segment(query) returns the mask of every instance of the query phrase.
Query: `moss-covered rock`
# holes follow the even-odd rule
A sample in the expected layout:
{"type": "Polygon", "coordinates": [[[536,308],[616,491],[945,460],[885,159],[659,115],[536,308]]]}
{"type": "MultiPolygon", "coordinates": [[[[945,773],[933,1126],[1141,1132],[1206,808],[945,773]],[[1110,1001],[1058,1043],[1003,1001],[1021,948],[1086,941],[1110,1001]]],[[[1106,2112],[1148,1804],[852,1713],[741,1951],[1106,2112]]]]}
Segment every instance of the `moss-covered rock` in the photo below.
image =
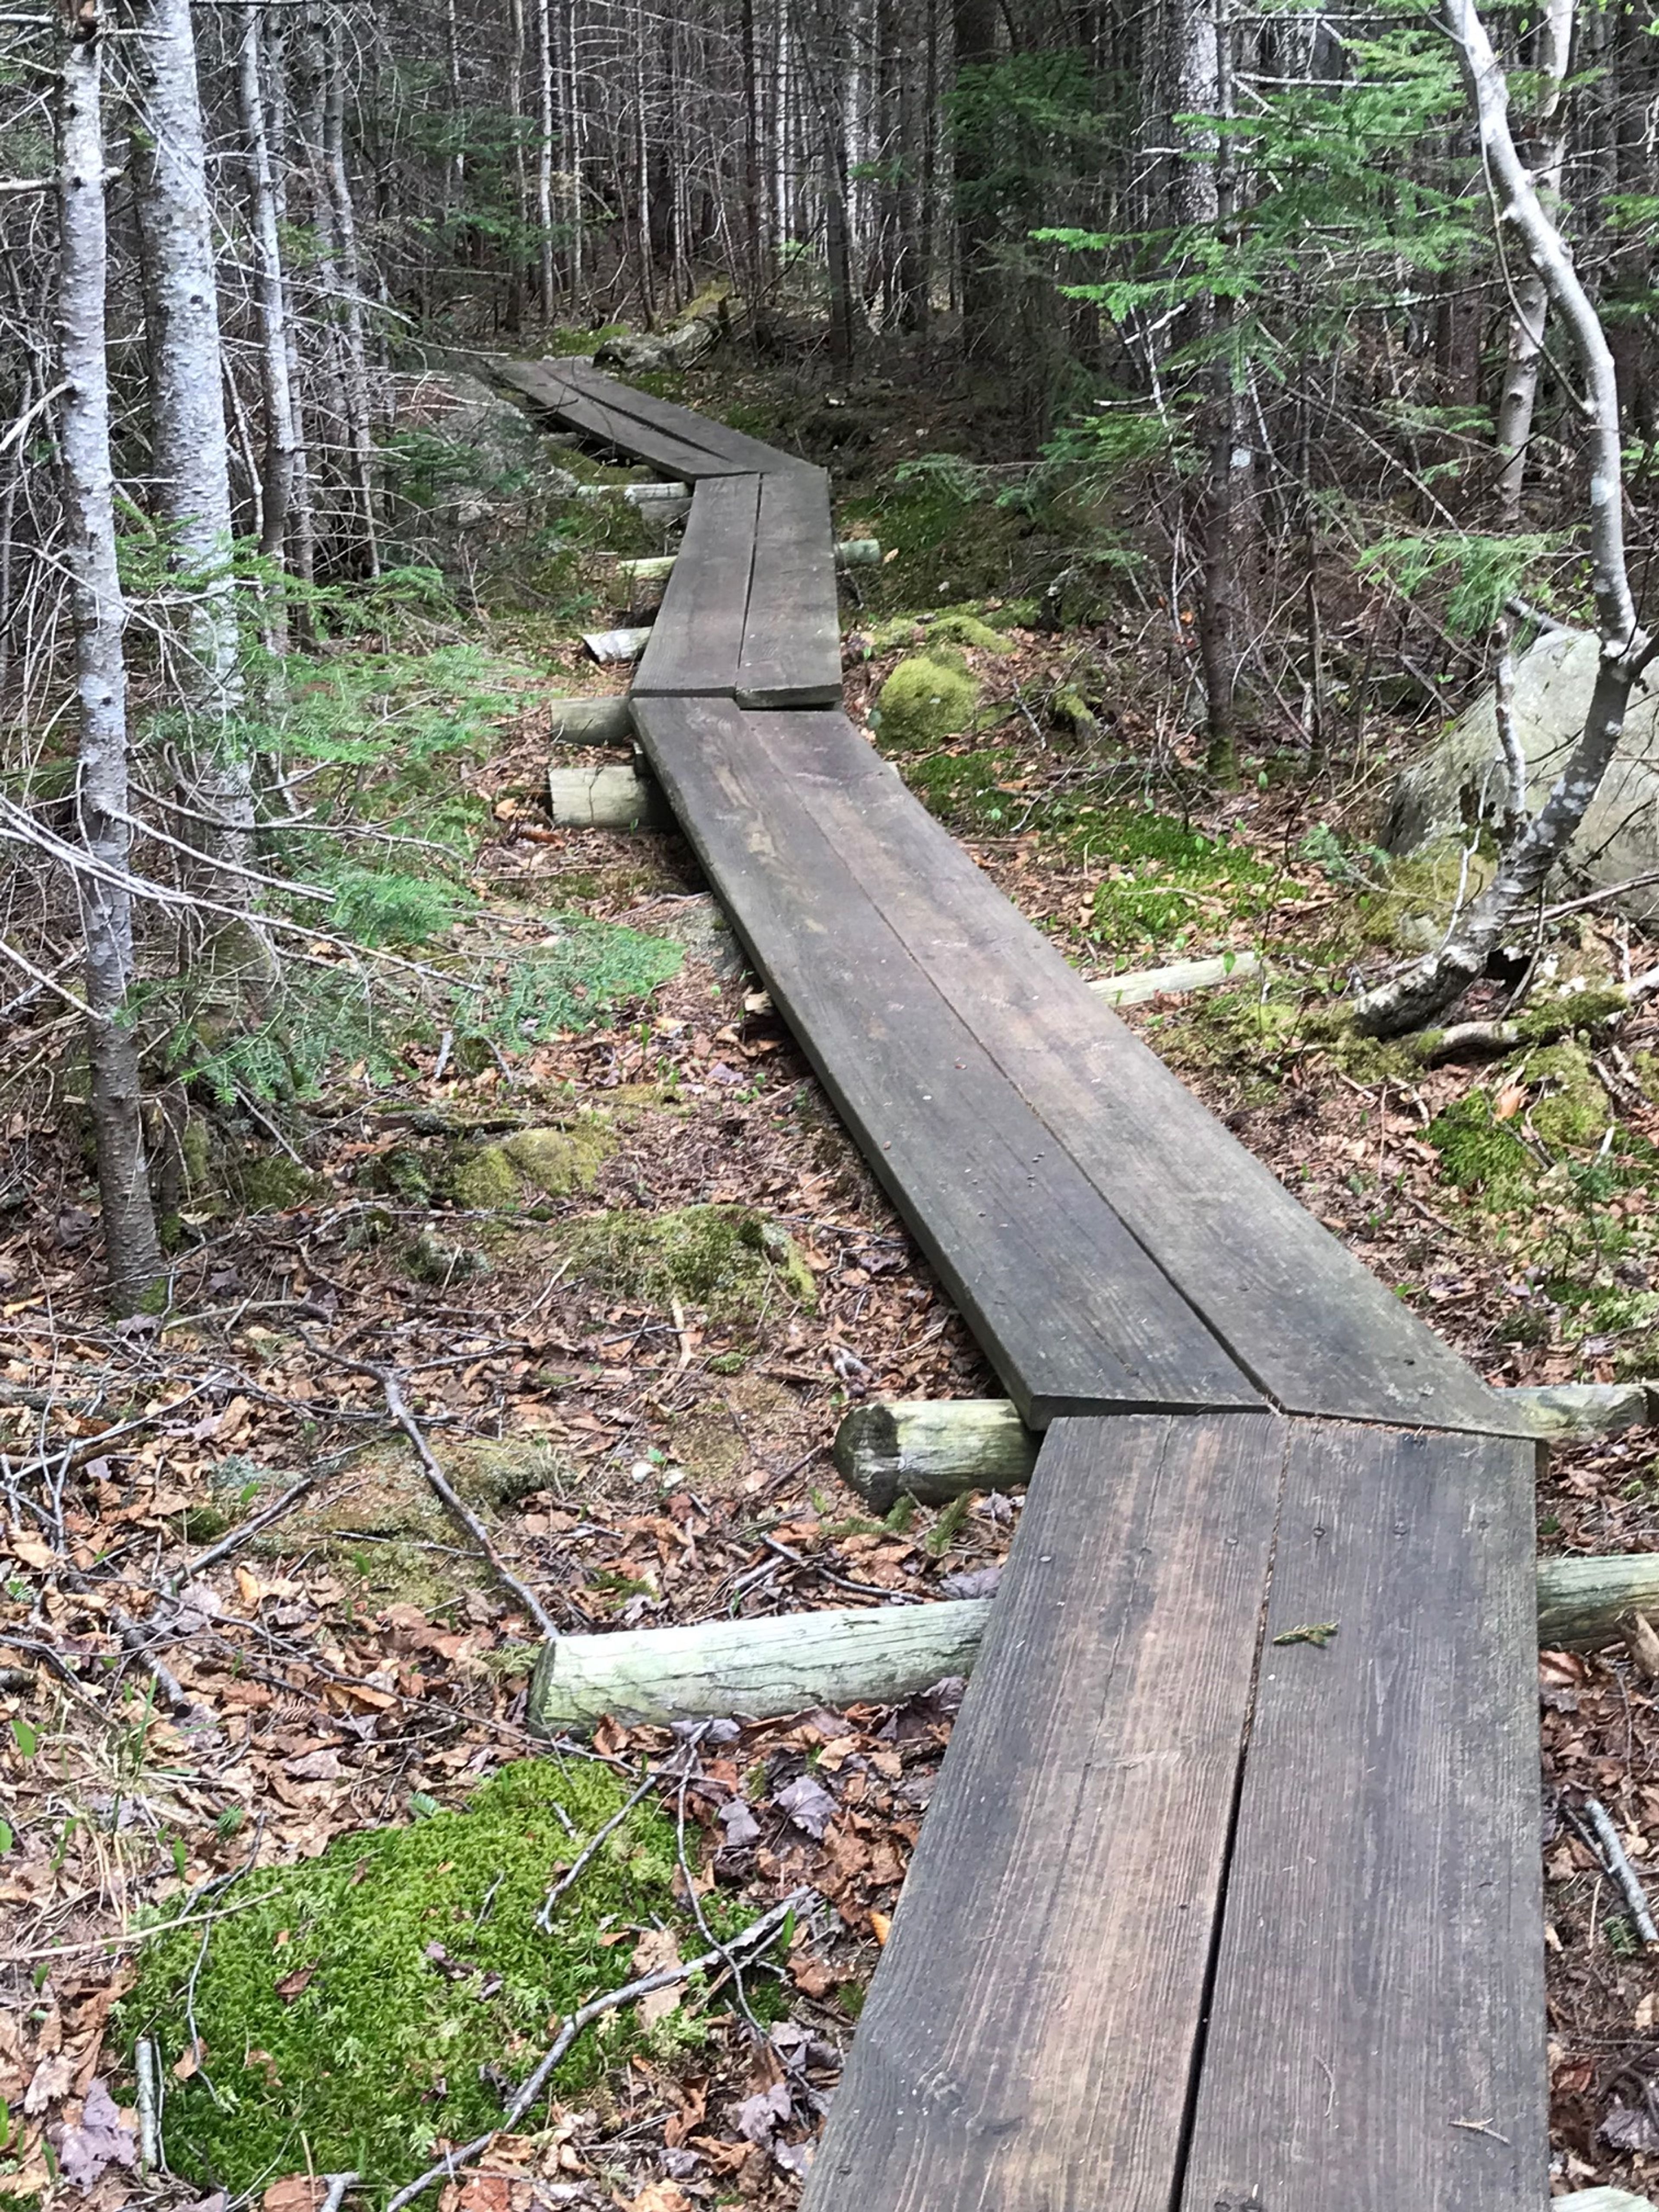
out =
{"type": "Polygon", "coordinates": [[[248,1212],[283,1212],[304,1204],[325,1188],[319,1176],[283,1153],[246,1156],[237,1165],[231,1178],[234,1195],[248,1212]]]}
{"type": "Polygon", "coordinates": [[[514,1211],[520,1203],[521,1193],[519,1176],[502,1145],[488,1145],[471,1153],[458,1164],[449,1176],[449,1192],[456,1202],[472,1212],[514,1211]]]}
{"type": "MultiPolygon", "coordinates": [[[[632,1944],[616,1932],[662,1926],[678,1932],[684,1954],[705,1946],[673,1899],[676,1858],[672,1826],[653,1808],[637,1808],[602,1844],[544,1933],[537,1919],[546,1891],[623,1803],[623,1788],[602,1766],[526,1761],[505,1768],[477,1792],[467,1808],[337,1838],[317,1859],[250,1877],[259,1902],[221,1920],[205,1948],[193,1928],[159,1939],[146,1953],[120,2018],[126,2041],[153,2035],[166,2073],[165,2148],[173,2171],[239,2195],[296,2168],[357,2172],[372,2200],[425,2169],[438,2136],[465,2142],[499,2124],[505,2097],[537,2060],[558,2019],[631,1978],[632,1944]],[[203,2063],[184,2081],[173,2070],[189,2046],[185,1991],[197,1969],[193,2002],[203,2063]]],[[[675,2016],[647,2032],[633,2008],[618,2008],[579,2039],[550,2084],[554,2095],[576,2093],[631,2051],[684,2040],[696,2031],[675,2016]]],[[[749,1916],[713,1895],[702,1905],[718,1935],[732,1936],[749,1916]]]]}
{"type": "Polygon", "coordinates": [[[1552,1150],[1580,1148],[1599,1143],[1613,1118],[1609,1102],[1584,1048],[1570,1041],[1533,1054],[1527,1064],[1527,1077],[1542,1088],[1531,1109],[1530,1120],[1539,1139],[1552,1150]]]}
{"type": "Polygon", "coordinates": [[[961,610],[947,610],[934,617],[927,625],[927,635],[929,650],[939,644],[948,643],[1005,656],[1015,650],[1010,640],[973,612],[961,610]]]}
{"type": "Polygon", "coordinates": [[[504,1141],[499,1148],[508,1163],[538,1189],[550,1196],[565,1196],[592,1187],[600,1166],[616,1149],[616,1134],[597,1117],[586,1116],[567,1128],[545,1127],[520,1131],[504,1141]]]}
{"type": "Polygon", "coordinates": [[[811,1310],[817,1296],[811,1271],[787,1232],[749,1207],[714,1204],[657,1213],[614,1212],[577,1221],[562,1240],[574,1274],[592,1280],[617,1297],[668,1311],[677,1301],[725,1321],[752,1321],[784,1295],[811,1310]]]}
{"type": "Polygon", "coordinates": [[[903,659],[887,678],[878,698],[879,731],[883,744],[905,750],[933,750],[972,727],[981,695],[979,682],[963,666],[951,666],[947,660],[926,652],[903,659]]]}

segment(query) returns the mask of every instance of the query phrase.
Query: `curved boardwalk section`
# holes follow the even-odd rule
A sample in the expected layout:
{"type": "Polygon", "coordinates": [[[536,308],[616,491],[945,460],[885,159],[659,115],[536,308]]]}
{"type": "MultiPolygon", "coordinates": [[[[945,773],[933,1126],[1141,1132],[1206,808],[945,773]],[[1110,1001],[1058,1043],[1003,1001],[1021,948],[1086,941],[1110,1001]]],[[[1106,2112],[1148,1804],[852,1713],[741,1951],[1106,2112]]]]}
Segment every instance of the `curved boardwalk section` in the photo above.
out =
{"type": "Polygon", "coordinates": [[[744,942],[849,1127],[1044,1444],[975,1672],[806,2192],[806,2212],[1540,2212],[1547,2197],[1531,1487],[1534,1449],[1522,1421],[1220,1127],[989,884],[839,711],[838,634],[826,478],[800,460],[571,362],[514,365],[505,380],[583,434],[696,484],[688,531],[634,689],[639,739],[744,942]]]}

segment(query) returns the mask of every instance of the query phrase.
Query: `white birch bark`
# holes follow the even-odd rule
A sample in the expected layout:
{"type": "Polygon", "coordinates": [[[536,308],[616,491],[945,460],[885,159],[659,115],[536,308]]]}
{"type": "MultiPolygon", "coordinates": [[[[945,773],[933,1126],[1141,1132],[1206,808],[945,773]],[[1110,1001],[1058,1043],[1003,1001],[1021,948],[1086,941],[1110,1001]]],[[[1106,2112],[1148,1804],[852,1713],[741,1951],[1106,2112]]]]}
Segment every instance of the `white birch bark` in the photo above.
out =
{"type": "Polygon", "coordinates": [[[380,573],[370,394],[361,260],[357,246],[355,209],[345,154],[343,61],[338,19],[331,15],[324,43],[325,89],[323,109],[324,187],[330,204],[338,261],[338,307],[343,339],[344,383],[352,477],[357,501],[364,564],[371,578],[380,573]]]}
{"type": "Polygon", "coordinates": [[[295,489],[296,435],[294,397],[290,385],[289,321],[276,197],[262,83],[260,11],[256,4],[245,6],[238,52],[238,102],[248,192],[254,295],[258,325],[262,401],[264,410],[263,507],[260,550],[267,559],[283,562],[295,489]]]}
{"type": "Polygon", "coordinates": [[[146,1302],[163,1273],[149,1188],[137,1036],[125,1016],[134,963],[131,903],[119,880],[126,875],[130,848],[124,601],[117,565],[106,331],[106,246],[100,44],[83,13],[65,52],[59,102],[60,254],[58,300],[59,369],[64,388],[59,422],[66,555],[71,580],[79,726],[77,823],[81,841],[97,869],[79,880],[85,951],[85,998],[89,1009],[90,1103],[111,1292],[118,1311],[134,1312],[146,1302]]]}
{"type": "MultiPolygon", "coordinates": [[[[238,615],[231,564],[234,535],[212,223],[190,0],[149,0],[143,39],[138,44],[141,103],[137,142],[137,202],[146,250],[155,494],[159,517],[169,530],[172,557],[191,593],[185,640],[175,672],[189,720],[182,781],[197,838],[208,859],[230,864],[203,870],[200,889],[220,906],[240,909],[249,904],[246,878],[254,823],[252,763],[233,726],[242,702],[238,615]]],[[[233,969],[263,969],[267,958],[249,933],[234,924],[214,933],[212,965],[233,969]]]]}
{"type": "Polygon", "coordinates": [[[1400,978],[1364,996],[1355,1007],[1355,1024],[1367,1034],[1394,1035],[1423,1025],[1451,1005],[1483,970],[1488,957],[1566,850],[1619,746],[1632,690],[1653,655],[1653,644],[1638,621],[1625,552],[1620,412],[1614,363],[1602,326],[1559,232],[1517,151],[1509,121],[1509,86],[1473,0],[1442,0],[1442,18],[1456,51],[1501,217],[1516,232],[1565,333],[1584,382],[1577,404],[1584,424],[1589,465],[1587,538],[1601,654],[1583,733],[1541,809],[1506,851],[1492,884],[1471,905],[1442,947],[1400,978]]]}
{"type": "MultiPolygon", "coordinates": [[[[1549,306],[1548,289],[1535,268],[1519,273],[1513,288],[1507,362],[1498,413],[1497,441],[1503,465],[1498,487],[1500,518],[1510,527],[1518,523],[1549,306]]],[[[1534,179],[1546,205],[1559,204],[1566,153],[1562,94],[1571,46],[1574,0],[1548,0],[1538,27],[1534,66],[1543,88],[1534,119],[1545,142],[1534,179]]]]}
{"type": "Polygon", "coordinates": [[[538,138],[536,197],[538,243],[539,304],[543,322],[551,324],[556,312],[556,295],[554,251],[553,193],[555,119],[555,67],[554,30],[550,0],[537,0],[538,92],[538,138]]]}

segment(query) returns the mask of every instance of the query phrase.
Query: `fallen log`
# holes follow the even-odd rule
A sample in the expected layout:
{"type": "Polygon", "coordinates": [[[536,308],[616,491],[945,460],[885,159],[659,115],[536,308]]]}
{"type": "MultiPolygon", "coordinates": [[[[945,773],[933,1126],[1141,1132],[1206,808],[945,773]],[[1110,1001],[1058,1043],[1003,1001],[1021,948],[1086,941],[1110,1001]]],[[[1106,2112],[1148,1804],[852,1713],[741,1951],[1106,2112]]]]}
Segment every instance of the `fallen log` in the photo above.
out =
{"type": "Polygon", "coordinates": [[[692,491],[688,484],[677,482],[659,482],[643,483],[582,483],[576,486],[575,497],[586,500],[619,499],[631,505],[653,507],[661,502],[674,501],[690,504],[692,491]]]}
{"type": "Polygon", "coordinates": [[[617,763],[592,767],[550,769],[548,778],[548,805],[553,823],[562,827],[617,829],[667,826],[672,817],[657,783],[639,775],[632,768],[617,763]]]}
{"type": "Polygon", "coordinates": [[[1551,2199],[1547,2212],[1656,2212],[1650,2200],[1615,2188],[1597,2188],[1551,2199]]]}
{"type": "MultiPolygon", "coordinates": [[[[1011,1402],[1000,1399],[871,1402],[847,1413],[836,1433],[832,1455],[842,1478],[878,1516],[889,1512],[900,1496],[908,1493],[924,1504],[940,1505],[967,1492],[1019,1487],[1029,1479],[1041,1439],[1024,1425],[1011,1402]]],[[[1540,1440],[1617,1433],[1659,1420],[1654,1392],[1639,1382],[1622,1384],[1578,1384],[1519,1389],[1502,1393],[1506,1401],[1519,1405],[1540,1440]]]]}
{"type": "Polygon", "coordinates": [[[1259,956],[1251,951],[1207,958],[1178,962],[1157,969],[1094,980],[1089,987],[1115,1006],[1137,1005],[1158,995],[1182,994],[1213,988],[1258,974],[1261,965],[1259,956]]]}
{"type": "Polygon", "coordinates": [[[837,1611],[559,1638],[544,1648],[534,1675],[528,1703],[528,1725],[548,1735],[592,1724],[606,1715],[634,1723],[747,1713],[757,1717],[866,1700],[878,1683],[880,1703],[896,1702],[969,1668],[982,1636],[989,1601],[963,1600],[858,1611],[837,1611]]]}
{"type": "MultiPolygon", "coordinates": [[[[632,1725],[733,1716],[769,1719],[818,1706],[898,1703],[942,1680],[970,1672],[996,1600],[983,1597],[858,1610],[836,1610],[559,1638],[543,1649],[528,1699],[528,1726],[546,1735],[591,1726],[607,1715],[632,1725]]],[[[1631,1614],[1659,1610],[1659,1553],[1621,1557],[1551,1559],[1537,1568],[1538,1638],[1541,1648],[1593,1650],[1619,1639],[1631,1614]]]]}
{"type": "MultiPolygon", "coordinates": [[[[664,555],[617,560],[613,572],[618,580],[632,582],[665,582],[675,568],[678,555],[664,555]]],[[[881,550],[878,541],[872,539],[842,540],[834,546],[835,564],[839,572],[854,567],[880,565],[881,550]]]]}
{"type": "Polygon", "coordinates": [[[629,744],[634,737],[633,708],[630,696],[625,693],[583,698],[556,698],[550,702],[552,738],[563,742],[592,745],[629,744]]]}

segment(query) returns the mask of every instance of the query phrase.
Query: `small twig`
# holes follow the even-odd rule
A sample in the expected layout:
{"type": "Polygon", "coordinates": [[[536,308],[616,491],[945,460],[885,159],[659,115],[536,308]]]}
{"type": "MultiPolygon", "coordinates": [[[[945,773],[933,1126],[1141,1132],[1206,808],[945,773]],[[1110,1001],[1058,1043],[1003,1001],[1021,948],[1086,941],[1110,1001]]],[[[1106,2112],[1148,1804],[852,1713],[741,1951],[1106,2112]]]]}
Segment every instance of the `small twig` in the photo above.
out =
{"type": "Polygon", "coordinates": [[[674,1984],[726,1960],[726,1954],[738,1950],[750,1952],[766,1948],[783,1923],[813,1894],[805,1887],[791,1893],[721,1950],[713,1949],[692,1960],[655,1971],[590,2002],[566,2020],[552,2045],[520,2087],[497,2127],[448,2154],[389,2199],[384,2212],[398,2212],[436,2183],[449,2179],[479,2157],[501,2132],[514,2128],[533,2105],[578,2037],[597,2019],[614,2008],[674,1984]]]}
{"type": "Polygon", "coordinates": [[[442,1472],[403,1393],[400,1377],[396,1370],[346,1358],[308,1340],[322,1356],[343,1369],[372,1376],[380,1386],[389,1413],[414,1449],[430,1486],[454,1516],[465,1526],[497,1578],[519,1599],[549,1642],[556,1640],[560,1632],[556,1624],[532,1590],[508,1569],[497,1553],[483,1524],[459,1496],[442,1472]]]}
{"type": "Polygon", "coordinates": [[[155,2172],[160,2164],[160,2136],[158,2108],[159,2074],[155,2043],[149,2038],[139,2038],[134,2049],[136,2096],[139,2124],[139,2158],[141,2172],[155,2172]]]}
{"type": "Polygon", "coordinates": [[[617,1813],[601,1826],[567,1871],[549,1891],[538,1914],[537,1924],[544,1932],[550,1931],[552,1907],[573,1887],[605,1841],[654,1785],[659,1777],[649,1771],[617,1813]]]}
{"type": "Polygon", "coordinates": [[[1589,1797],[1583,1807],[1607,1871],[1619,1886],[1643,1942],[1650,1948],[1659,1947],[1659,1927],[1656,1927],[1645,1892],[1627,1856],[1610,1817],[1599,1801],[1589,1797]]]}
{"type": "Polygon", "coordinates": [[[360,2178],[356,2171],[348,2171],[325,2176],[327,2189],[319,2212],[338,2212],[348,2191],[360,2178]]]}
{"type": "Polygon", "coordinates": [[[0,1953],[0,1964],[10,1964],[82,1955],[144,1944],[158,1936],[186,1926],[196,1926],[263,1905],[277,1893],[270,1891],[226,1906],[210,1914],[189,1913],[121,1934],[112,1934],[76,1943],[46,1946],[0,1953]]]}
{"type": "Polygon", "coordinates": [[[287,1512],[315,1486],[318,1477],[314,1472],[302,1475],[276,1500],[223,1537],[186,1566],[184,1578],[193,1580],[287,1512]]]}

